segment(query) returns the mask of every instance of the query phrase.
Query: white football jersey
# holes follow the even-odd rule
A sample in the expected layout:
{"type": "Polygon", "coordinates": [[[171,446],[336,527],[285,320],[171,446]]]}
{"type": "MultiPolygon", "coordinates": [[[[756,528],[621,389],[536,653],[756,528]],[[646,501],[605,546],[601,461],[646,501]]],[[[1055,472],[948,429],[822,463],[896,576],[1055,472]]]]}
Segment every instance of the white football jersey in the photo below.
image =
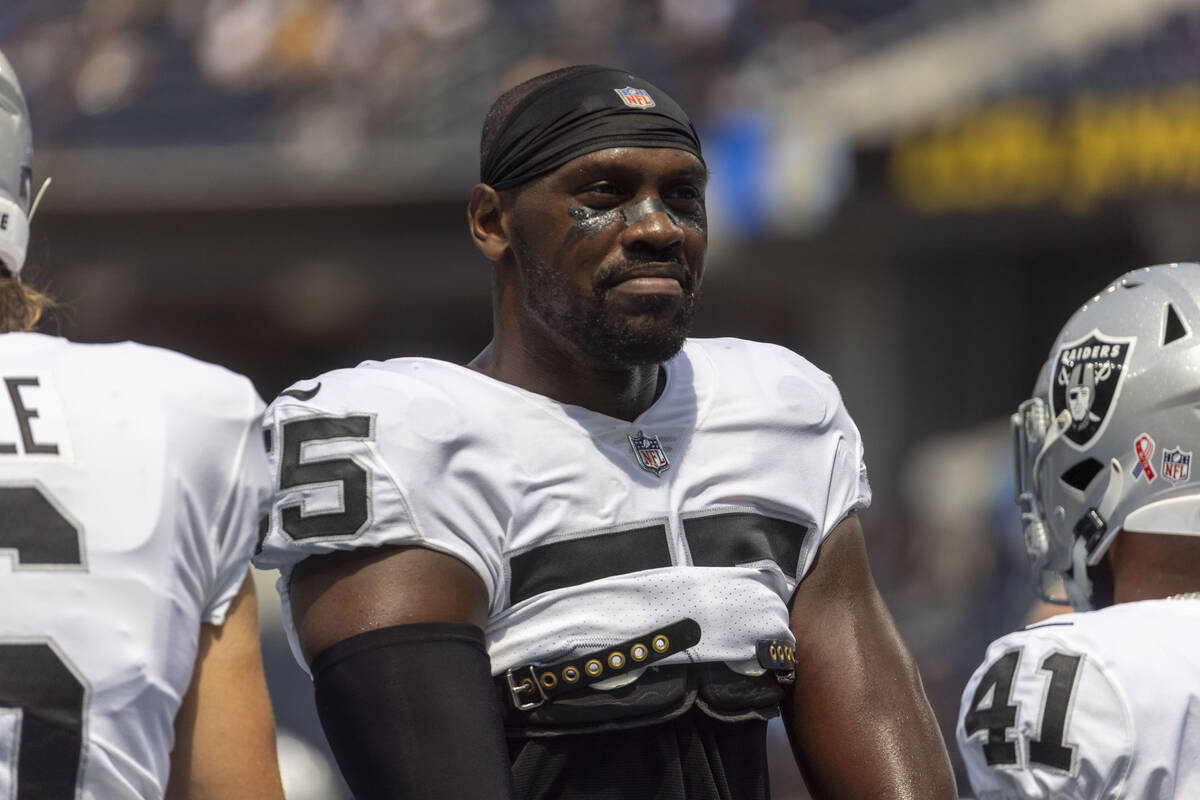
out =
{"type": "Polygon", "coordinates": [[[248,380],[170,351],[133,344],[85,345],[39,334],[0,334],[0,798],[11,800],[114,800],[162,798],[167,783],[175,714],[191,680],[201,622],[220,624],[245,575],[257,535],[257,518],[268,487],[258,419],[263,405],[248,380]]]}
{"type": "Polygon", "coordinates": [[[870,501],[860,438],[830,377],[782,347],[732,339],[692,340],[665,365],[666,385],[657,401],[632,423],[552,400],[450,363],[420,357],[368,363],[297,384],[270,404],[264,425],[273,442],[270,459],[278,488],[263,551],[254,563],[283,572],[279,584],[289,636],[301,664],[288,602],[288,577],[295,564],[309,555],[386,545],[419,545],[458,557],[480,576],[491,600],[486,636],[494,674],[527,663],[550,664],[623,641],[688,616],[700,624],[701,641],[661,662],[722,661],[761,674],[754,659],[757,639],[790,637],[786,603],[834,525],[870,501]]]}
{"type": "Polygon", "coordinates": [[[1200,797],[1200,600],[1154,600],[1119,604],[1102,610],[1061,615],[1001,638],[989,646],[985,660],[964,691],[957,731],[958,743],[978,800],[1193,800],[1200,797]]]}

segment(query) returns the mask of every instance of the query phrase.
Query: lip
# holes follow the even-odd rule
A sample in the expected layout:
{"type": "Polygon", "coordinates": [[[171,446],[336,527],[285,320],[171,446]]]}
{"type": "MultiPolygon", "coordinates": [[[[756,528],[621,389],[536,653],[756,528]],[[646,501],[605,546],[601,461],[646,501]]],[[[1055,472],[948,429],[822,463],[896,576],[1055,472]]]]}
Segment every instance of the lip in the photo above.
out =
{"type": "Polygon", "coordinates": [[[689,273],[683,265],[677,262],[654,262],[640,264],[622,272],[609,281],[606,288],[613,288],[632,281],[637,281],[639,285],[649,287],[657,285],[669,285],[667,281],[673,281],[681,287],[686,287],[689,283],[689,273]]]}

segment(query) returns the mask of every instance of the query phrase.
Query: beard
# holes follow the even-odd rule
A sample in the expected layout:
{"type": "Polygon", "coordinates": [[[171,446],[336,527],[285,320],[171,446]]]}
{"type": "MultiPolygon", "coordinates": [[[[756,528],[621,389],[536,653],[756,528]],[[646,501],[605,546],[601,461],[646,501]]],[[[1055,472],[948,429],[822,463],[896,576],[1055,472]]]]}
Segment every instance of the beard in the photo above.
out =
{"type": "Polygon", "coordinates": [[[602,270],[593,281],[593,289],[590,294],[582,292],[563,273],[533,256],[523,242],[516,241],[525,275],[524,307],[554,334],[570,342],[601,369],[619,369],[665,362],[679,353],[691,329],[696,309],[697,292],[694,286],[685,286],[681,302],[669,297],[649,296],[638,298],[640,314],[633,316],[624,315],[606,303],[609,279],[636,265],[636,262],[627,262],[602,270]]]}

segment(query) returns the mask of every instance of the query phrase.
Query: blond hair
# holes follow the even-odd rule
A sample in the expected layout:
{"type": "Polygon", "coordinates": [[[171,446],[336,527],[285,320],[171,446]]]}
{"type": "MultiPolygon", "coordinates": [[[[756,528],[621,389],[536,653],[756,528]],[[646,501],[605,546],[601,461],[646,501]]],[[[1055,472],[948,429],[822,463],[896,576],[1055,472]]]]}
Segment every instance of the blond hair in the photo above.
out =
{"type": "Polygon", "coordinates": [[[51,299],[44,294],[26,285],[0,267],[0,333],[32,330],[42,317],[45,312],[53,306],[51,299]]]}

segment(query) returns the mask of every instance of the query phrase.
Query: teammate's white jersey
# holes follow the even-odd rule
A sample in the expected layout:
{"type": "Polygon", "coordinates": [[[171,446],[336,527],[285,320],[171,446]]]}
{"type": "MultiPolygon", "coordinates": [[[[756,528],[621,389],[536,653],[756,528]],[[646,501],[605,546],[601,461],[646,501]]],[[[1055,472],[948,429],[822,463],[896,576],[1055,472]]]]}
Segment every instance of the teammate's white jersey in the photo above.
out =
{"type": "Polygon", "coordinates": [[[1065,614],[1004,637],[990,645],[984,662],[965,688],[956,736],[978,800],[1194,800],[1200,797],[1200,600],[1155,600],[1120,604],[1099,611],[1065,614]]]}
{"type": "Polygon", "coordinates": [[[40,334],[0,334],[0,797],[9,800],[120,800],[162,797],[167,783],[175,714],[191,680],[201,622],[220,624],[245,575],[257,534],[257,516],[268,485],[258,420],[263,405],[247,379],[175,353],[134,344],[84,345],[40,334]]]}
{"type": "Polygon", "coordinates": [[[283,571],[279,584],[289,635],[301,665],[288,602],[288,577],[295,564],[311,554],[388,545],[419,545],[456,556],[479,574],[491,600],[486,636],[494,674],[526,663],[551,663],[617,643],[689,616],[701,625],[700,643],[661,662],[724,661],[754,672],[755,643],[762,638],[790,638],[786,601],[813,562],[822,539],[849,513],[870,503],[860,437],[829,377],[795,354],[776,346],[730,339],[692,340],[666,366],[666,386],[657,401],[632,423],[552,400],[453,364],[419,357],[368,363],[297,384],[272,403],[265,417],[277,490],[264,550],[254,563],[283,571]]]}

